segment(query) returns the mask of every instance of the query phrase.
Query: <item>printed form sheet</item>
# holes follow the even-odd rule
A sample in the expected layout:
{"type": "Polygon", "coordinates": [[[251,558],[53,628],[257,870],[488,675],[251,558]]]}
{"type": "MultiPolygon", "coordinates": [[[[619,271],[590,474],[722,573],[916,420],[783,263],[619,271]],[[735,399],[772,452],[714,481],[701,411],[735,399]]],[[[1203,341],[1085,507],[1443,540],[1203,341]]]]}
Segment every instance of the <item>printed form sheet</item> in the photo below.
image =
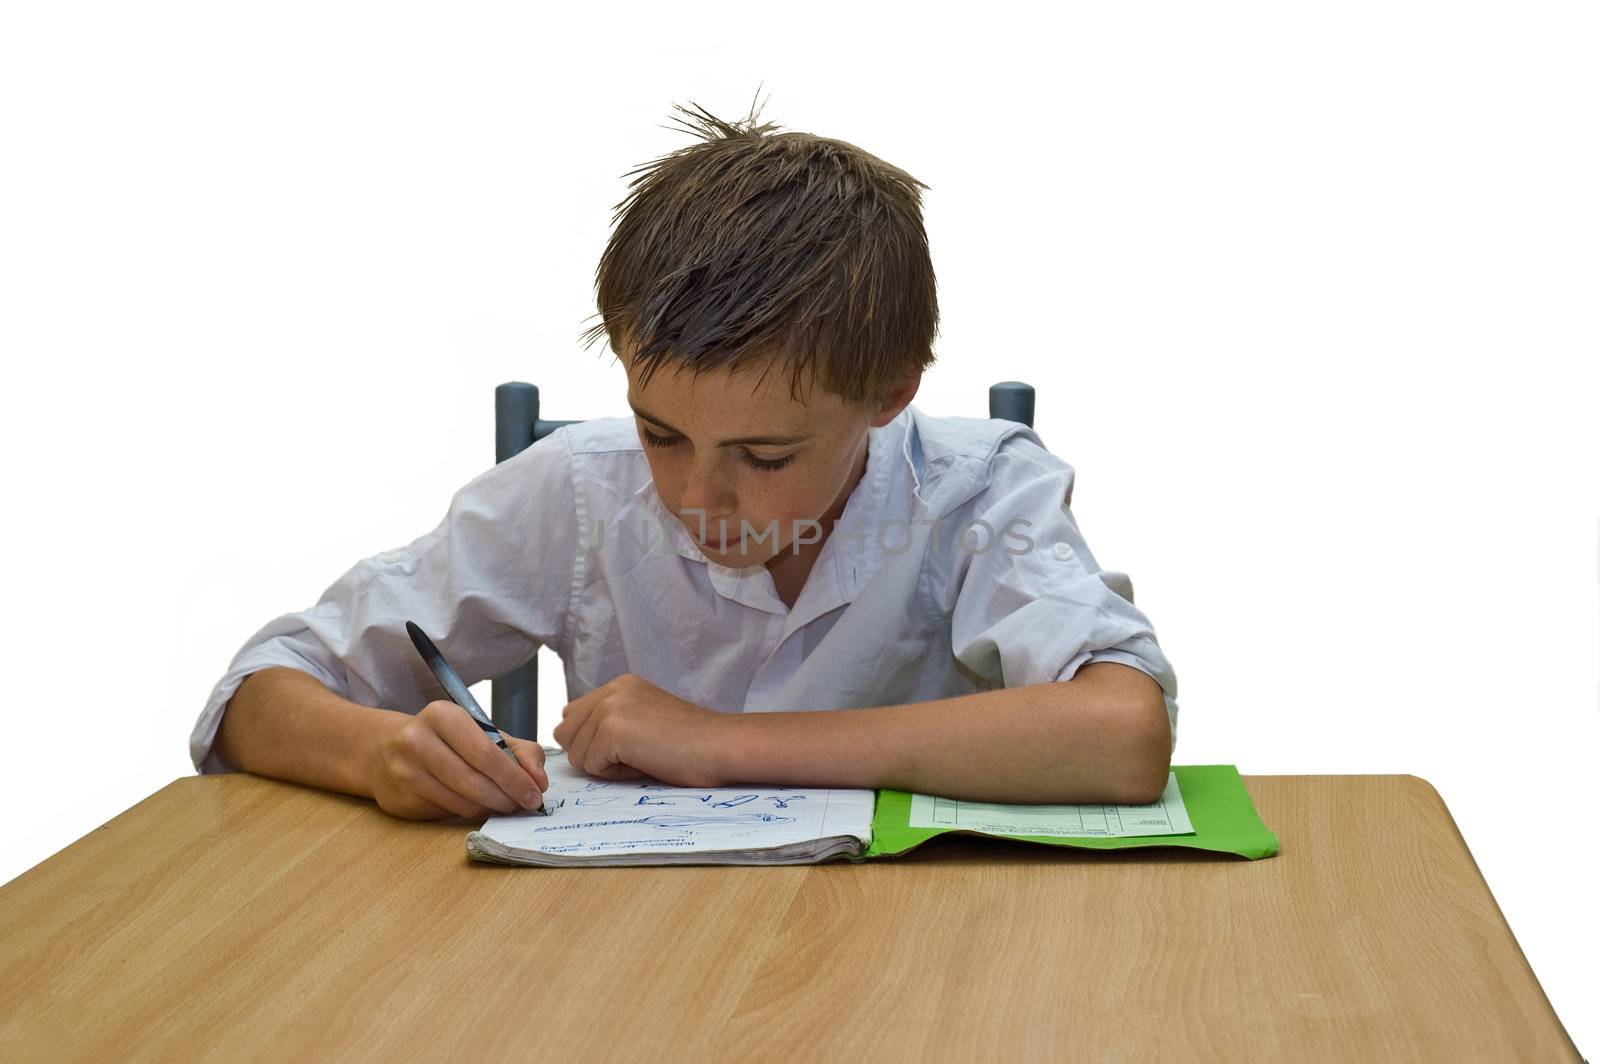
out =
{"type": "Polygon", "coordinates": [[[917,828],[956,828],[993,834],[1056,837],[1113,837],[1187,834],[1194,833],[1174,773],[1169,773],[1166,787],[1159,801],[1148,805],[1044,805],[979,803],[918,794],[912,796],[908,827],[917,828]]]}

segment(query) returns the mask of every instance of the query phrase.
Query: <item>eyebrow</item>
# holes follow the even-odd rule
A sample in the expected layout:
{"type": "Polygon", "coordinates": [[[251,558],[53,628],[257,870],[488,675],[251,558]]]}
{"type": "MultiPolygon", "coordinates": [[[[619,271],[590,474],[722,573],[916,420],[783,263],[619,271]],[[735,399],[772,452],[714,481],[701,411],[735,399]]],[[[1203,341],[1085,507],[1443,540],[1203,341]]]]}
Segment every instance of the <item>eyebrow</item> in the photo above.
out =
{"type": "MultiPolygon", "coordinates": [[[[720,441],[717,446],[722,447],[738,445],[757,445],[780,446],[803,442],[814,439],[815,433],[789,436],[775,435],[744,437],[720,441]]],[[[679,435],[687,435],[657,417],[639,408],[629,401],[629,405],[636,415],[652,423],[679,435]]]]}

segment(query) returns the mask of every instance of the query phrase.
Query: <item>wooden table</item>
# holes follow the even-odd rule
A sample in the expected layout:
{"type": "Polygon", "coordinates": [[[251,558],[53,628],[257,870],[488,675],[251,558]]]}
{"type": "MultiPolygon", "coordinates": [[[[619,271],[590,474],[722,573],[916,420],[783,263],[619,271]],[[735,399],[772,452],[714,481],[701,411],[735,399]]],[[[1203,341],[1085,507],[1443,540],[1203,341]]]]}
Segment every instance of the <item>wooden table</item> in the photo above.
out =
{"type": "Polygon", "coordinates": [[[413,823],[390,818],[369,802],[240,774],[180,779],[0,889],[0,1059],[227,1060],[924,1060],[1570,1060],[1578,1058],[1436,791],[1416,776],[1245,777],[1263,819],[1280,837],[1281,854],[1261,862],[1175,850],[1081,852],[946,836],[903,858],[852,865],[535,870],[468,863],[463,822],[413,823]]]}

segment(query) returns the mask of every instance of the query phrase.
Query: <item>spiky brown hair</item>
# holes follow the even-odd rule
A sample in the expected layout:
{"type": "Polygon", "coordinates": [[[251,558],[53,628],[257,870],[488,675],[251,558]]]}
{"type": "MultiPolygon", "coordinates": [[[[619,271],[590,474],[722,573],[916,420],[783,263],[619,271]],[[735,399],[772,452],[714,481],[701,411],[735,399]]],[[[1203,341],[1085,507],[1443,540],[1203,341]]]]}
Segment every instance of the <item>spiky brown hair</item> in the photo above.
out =
{"type": "Polygon", "coordinates": [[[645,383],[663,363],[703,371],[786,365],[791,371],[791,394],[797,396],[811,382],[854,403],[876,403],[904,374],[931,366],[938,315],[935,278],[922,219],[920,190],[929,187],[904,171],[848,143],[757,122],[757,107],[741,122],[726,123],[691,102],[692,109],[672,105],[690,120],[673,119],[703,139],[629,172],[631,193],[615,207],[614,230],[595,271],[599,322],[581,336],[585,348],[604,335],[619,355],[628,347],[645,383]]]}

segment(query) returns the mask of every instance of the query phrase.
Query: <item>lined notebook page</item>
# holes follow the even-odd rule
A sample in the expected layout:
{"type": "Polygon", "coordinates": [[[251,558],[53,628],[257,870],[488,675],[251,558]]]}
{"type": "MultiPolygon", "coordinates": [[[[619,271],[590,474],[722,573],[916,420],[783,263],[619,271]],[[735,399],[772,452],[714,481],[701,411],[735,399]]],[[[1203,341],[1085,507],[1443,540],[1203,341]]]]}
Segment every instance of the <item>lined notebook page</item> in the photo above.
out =
{"type": "Polygon", "coordinates": [[[570,767],[564,751],[547,751],[546,769],[551,785],[545,796],[550,815],[518,814],[492,817],[467,838],[469,857],[504,863],[568,866],[713,863],[722,864],[810,863],[838,855],[859,853],[870,841],[875,792],[869,789],[831,789],[768,787],[684,788],[654,780],[605,781],[586,776],[570,767]]]}

